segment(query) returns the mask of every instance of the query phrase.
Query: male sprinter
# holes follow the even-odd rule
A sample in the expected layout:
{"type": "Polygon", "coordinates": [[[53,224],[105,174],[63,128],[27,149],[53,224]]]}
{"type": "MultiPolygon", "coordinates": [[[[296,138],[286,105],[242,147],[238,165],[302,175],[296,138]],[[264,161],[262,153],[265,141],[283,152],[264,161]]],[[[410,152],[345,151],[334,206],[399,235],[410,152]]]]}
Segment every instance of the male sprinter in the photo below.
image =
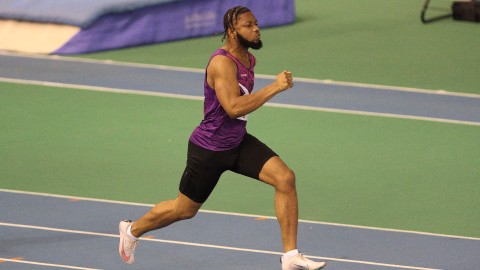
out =
{"type": "Polygon", "coordinates": [[[247,115],[256,110],[277,94],[292,87],[292,74],[287,71],[281,72],[273,83],[253,94],[255,57],[247,50],[262,48],[262,43],[256,18],[248,8],[239,6],[228,10],[224,16],[224,45],[212,55],[206,69],[204,85],[204,118],[189,138],[187,164],[180,181],[178,197],[173,200],[160,202],[137,221],[122,221],[119,225],[120,236],[119,253],[123,260],[130,264],[134,262],[134,254],[138,238],[147,232],[165,227],[175,222],[194,217],[213,190],[223,172],[229,170],[261,181],[275,187],[275,210],[281,231],[284,254],[281,258],[282,270],[305,270],[320,269],[326,266],[326,262],[315,262],[307,259],[297,251],[298,206],[294,172],[267,146],[246,131],[247,115]]]}

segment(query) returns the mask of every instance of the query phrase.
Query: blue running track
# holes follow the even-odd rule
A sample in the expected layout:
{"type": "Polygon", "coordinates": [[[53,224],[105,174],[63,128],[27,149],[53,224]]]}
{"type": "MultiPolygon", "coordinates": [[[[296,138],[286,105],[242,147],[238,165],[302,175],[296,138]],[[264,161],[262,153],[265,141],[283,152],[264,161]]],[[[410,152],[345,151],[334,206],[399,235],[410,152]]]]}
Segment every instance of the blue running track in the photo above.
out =
{"type": "MultiPolygon", "coordinates": [[[[60,267],[64,269],[209,269],[279,269],[280,245],[280,234],[276,220],[272,218],[201,211],[196,218],[149,234],[139,243],[135,265],[126,266],[118,255],[118,235],[117,228],[120,217],[136,219],[152,206],[118,202],[0,190],[0,233],[1,237],[0,258],[0,269],[54,269],[60,267]]],[[[469,270],[477,269],[480,264],[480,239],[426,234],[302,221],[299,230],[299,244],[307,256],[319,260],[329,260],[329,270],[365,270],[436,269],[469,270]]]]}

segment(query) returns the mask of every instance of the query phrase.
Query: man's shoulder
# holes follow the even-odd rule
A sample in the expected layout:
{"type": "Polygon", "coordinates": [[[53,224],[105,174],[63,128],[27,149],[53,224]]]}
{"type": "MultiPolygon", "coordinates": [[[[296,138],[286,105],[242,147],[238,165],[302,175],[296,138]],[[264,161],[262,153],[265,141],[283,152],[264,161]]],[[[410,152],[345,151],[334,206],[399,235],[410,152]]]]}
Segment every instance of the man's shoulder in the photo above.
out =
{"type": "Polygon", "coordinates": [[[237,65],[234,59],[227,54],[229,53],[225,53],[225,54],[213,54],[209,62],[209,67],[214,67],[218,66],[222,68],[228,68],[228,67],[237,69],[237,65]]]}

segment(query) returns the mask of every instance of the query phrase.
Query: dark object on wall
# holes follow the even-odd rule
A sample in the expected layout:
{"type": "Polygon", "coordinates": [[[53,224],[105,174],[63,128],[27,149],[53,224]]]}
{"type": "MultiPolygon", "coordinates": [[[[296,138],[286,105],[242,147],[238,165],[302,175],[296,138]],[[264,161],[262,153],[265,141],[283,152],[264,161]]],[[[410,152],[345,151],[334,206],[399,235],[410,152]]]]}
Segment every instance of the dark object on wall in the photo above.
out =
{"type": "Polygon", "coordinates": [[[480,22],[480,2],[476,1],[457,1],[452,4],[452,16],[454,20],[463,20],[467,21],[480,22]]]}
{"type": "Polygon", "coordinates": [[[480,22],[480,0],[474,0],[454,1],[451,7],[451,13],[436,16],[427,18],[427,10],[433,10],[433,9],[446,11],[447,9],[443,8],[443,9],[440,8],[430,7],[431,0],[425,0],[422,8],[420,17],[422,22],[426,24],[432,22],[444,19],[452,18],[455,20],[460,20],[476,22],[480,22]]]}

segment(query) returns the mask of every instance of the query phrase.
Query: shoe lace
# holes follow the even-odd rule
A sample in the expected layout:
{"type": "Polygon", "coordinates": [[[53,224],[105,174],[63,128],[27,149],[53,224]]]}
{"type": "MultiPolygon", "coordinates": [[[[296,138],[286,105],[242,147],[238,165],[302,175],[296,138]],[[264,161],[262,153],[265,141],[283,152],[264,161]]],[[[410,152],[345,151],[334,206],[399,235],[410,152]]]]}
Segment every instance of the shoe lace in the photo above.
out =
{"type": "Polygon", "coordinates": [[[133,253],[134,253],[135,249],[138,244],[138,240],[136,241],[128,240],[126,239],[124,246],[125,252],[129,255],[133,253]]]}

